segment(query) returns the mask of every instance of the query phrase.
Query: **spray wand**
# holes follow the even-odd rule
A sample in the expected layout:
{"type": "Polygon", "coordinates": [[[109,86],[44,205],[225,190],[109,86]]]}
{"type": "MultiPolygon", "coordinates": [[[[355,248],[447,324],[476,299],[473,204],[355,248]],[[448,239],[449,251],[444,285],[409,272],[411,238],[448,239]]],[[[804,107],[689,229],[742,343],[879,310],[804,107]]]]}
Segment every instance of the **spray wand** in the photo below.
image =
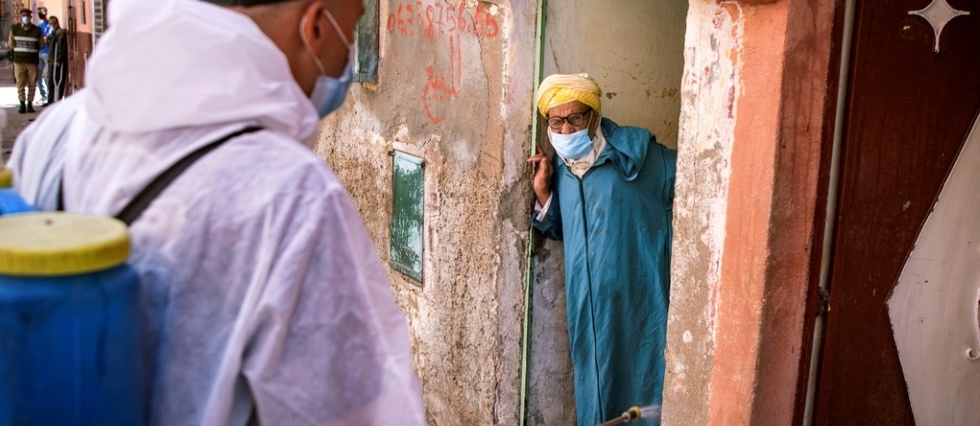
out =
{"type": "Polygon", "coordinates": [[[606,422],[601,424],[600,426],[612,426],[617,425],[641,418],[642,412],[640,408],[635,405],[618,417],[606,422]]]}

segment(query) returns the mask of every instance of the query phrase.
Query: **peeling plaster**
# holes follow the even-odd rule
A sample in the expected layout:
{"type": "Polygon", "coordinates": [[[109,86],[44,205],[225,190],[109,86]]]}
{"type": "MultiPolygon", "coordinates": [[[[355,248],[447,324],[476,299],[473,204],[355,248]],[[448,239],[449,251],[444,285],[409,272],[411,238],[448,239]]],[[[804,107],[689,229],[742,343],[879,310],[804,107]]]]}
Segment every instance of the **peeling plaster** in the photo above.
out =
{"type": "Polygon", "coordinates": [[[706,424],[708,416],[709,383],[705,382],[713,365],[720,300],[719,285],[727,215],[728,186],[737,112],[736,93],[740,93],[742,67],[740,61],[744,21],[740,6],[734,2],[715,3],[692,1],[688,13],[685,46],[685,68],[680,95],[681,101],[678,166],[674,212],[674,231],[670,314],[668,318],[667,370],[665,387],[664,424],[706,424]],[[691,376],[702,381],[691,382],[691,376]]]}
{"type": "Polygon", "coordinates": [[[389,268],[388,273],[397,302],[404,311],[409,324],[415,363],[422,385],[428,420],[433,425],[518,423],[524,263],[530,200],[525,164],[529,143],[531,88],[533,71],[535,6],[533,2],[488,1],[384,0],[380,4],[381,26],[379,84],[372,86],[355,85],[342,109],[322,122],[318,154],[324,158],[351,193],[382,261],[387,265],[391,195],[391,160],[387,152],[394,147],[425,158],[425,228],[424,281],[421,286],[389,268]],[[467,28],[452,32],[447,24],[429,38],[413,13],[419,6],[452,11],[457,18],[461,9],[467,28]],[[412,24],[408,24],[408,6],[412,6],[412,24]]]}
{"type": "Polygon", "coordinates": [[[679,150],[670,314],[668,320],[667,365],[663,424],[725,424],[786,423],[792,421],[799,375],[803,317],[808,279],[813,219],[824,117],[834,6],[802,2],[778,2],[742,10],[742,1],[692,1],[688,17],[679,150]]]}

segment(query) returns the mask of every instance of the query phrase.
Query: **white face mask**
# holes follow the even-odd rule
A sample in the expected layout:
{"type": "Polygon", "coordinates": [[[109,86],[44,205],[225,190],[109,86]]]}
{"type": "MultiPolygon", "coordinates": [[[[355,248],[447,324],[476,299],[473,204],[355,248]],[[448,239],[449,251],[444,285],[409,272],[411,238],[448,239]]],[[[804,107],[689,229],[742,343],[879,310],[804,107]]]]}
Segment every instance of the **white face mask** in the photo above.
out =
{"type": "Polygon", "coordinates": [[[22,24],[26,25],[30,23],[30,18],[25,16],[26,17],[22,17],[21,20],[22,24]]]}
{"type": "Polygon", "coordinates": [[[338,35],[348,48],[348,60],[342,75],[338,78],[327,75],[322,63],[310,46],[303,31],[305,20],[305,16],[300,22],[300,36],[307,50],[312,56],[320,72],[310,97],[311,101],[317,109],[319,117],[323,118],[340,107],[345,99],[353,78],[352,60],[355,49],[353,44],[349,42],[329,11],[324,10],[324,14],[330,22],[338,35]]]}

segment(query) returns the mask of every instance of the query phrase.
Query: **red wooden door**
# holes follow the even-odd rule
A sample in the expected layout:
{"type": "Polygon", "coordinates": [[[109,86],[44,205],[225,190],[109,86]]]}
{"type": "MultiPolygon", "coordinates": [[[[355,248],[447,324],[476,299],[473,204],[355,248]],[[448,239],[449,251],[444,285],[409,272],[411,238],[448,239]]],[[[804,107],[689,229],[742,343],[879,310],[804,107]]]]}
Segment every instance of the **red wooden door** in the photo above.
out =
{"type": "Polygon", "coordinates": [[[854,425],[890,425],[915,424],[886,303],[919,232],[980,109],[980,2],[968,0],[935,0],[971,14],[951,19],[941,33],[939,54],[934,51],[935,35],[928,19],[908,13],[926,8],[933,0],[856,0],[854,38],[841,153],[840,185],[829,287],[830,305],[817,385],[815,424],[854,425]]]}

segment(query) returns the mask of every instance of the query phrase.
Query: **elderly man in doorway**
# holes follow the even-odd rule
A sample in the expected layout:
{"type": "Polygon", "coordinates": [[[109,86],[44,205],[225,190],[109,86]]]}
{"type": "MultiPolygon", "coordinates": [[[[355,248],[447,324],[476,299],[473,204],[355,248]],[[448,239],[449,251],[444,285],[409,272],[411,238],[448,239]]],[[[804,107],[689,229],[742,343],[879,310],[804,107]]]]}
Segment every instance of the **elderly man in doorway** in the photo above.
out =
{"type": "Polygon", "coordinates": [[[547,123],[548,135],[557,155],[551,160],[542,151],[527,161],[537,165],[532,184],[537,201],[532,224],[548,238],[564,241],[568,322],[578,425],[594,425],[620,415],[633,406],[660,406],[662,399],[672,231],[672,211],[677,152],[659,144],[647,129],[621,126],[602,116],[601,89],[588,75],[551,75],[543,81],[537,95],[537,107],[547,123]]]}

